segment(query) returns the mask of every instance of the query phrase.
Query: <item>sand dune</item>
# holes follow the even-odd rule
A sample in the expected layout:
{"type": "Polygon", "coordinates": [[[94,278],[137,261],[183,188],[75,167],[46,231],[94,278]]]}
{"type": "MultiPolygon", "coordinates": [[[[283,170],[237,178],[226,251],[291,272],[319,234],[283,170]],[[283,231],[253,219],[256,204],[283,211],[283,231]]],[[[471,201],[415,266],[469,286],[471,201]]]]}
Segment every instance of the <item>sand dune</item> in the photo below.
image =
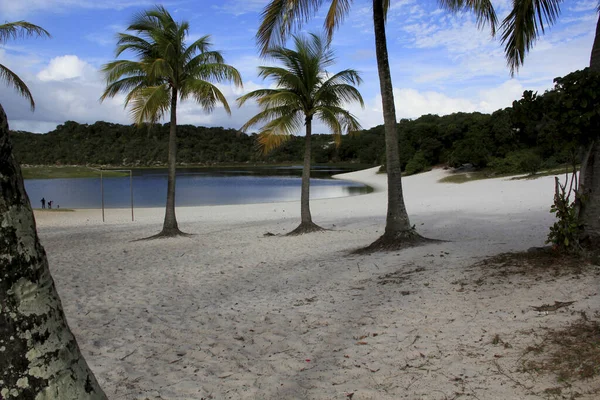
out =
{"type": "MultiPolygon", "coordinates": [[[[515,181],[500,179],[477,181],[459,185],[437,183],[446,172],[437,170],[403,179],[407,209],[420,234],[445,241],[400,252],[356,256],[348,253],[375,240],[383,232],[386,209],[385,175],[376,174],[376,168],[343,175],[344,179],[368,183],[377,190],[369,195],[312,201],[313,220],[330,231],[295,237],[263,237],[265,233],[283,234],[299,224],[299,202],[177,208],[179,226],[193,237],[132,242],[160,231],[164,209],[135,209],[136,222],[130,222],[130,210],[108,210],[103,224],[99,210],[80,210],[70,213],[35,212],[39,231],[70,324],[89,363],[110,399],[450,399],[459,397],[479,399],[516,399],[543,398],[545,389],[557,386],[555,377],[520,373],[522,351],[537,341],[539,331],[577,319],[579,310],[592,314],[600,308],[599,277],[537,279],[518,277],[481,286],[475,284],[482,272],[471,264],[489,255],[543,245],[553,217],[548,211],[552,201],[553,177],[515,181]],[[576,301],[571,307],[542,316],[529,306],[555,301],[576,301]],[[508,348],[491,343],[496,334],[512,346],[508,348]]],[[[589,400],[600,382],[588,381],[572,388],[589,400]]]]}

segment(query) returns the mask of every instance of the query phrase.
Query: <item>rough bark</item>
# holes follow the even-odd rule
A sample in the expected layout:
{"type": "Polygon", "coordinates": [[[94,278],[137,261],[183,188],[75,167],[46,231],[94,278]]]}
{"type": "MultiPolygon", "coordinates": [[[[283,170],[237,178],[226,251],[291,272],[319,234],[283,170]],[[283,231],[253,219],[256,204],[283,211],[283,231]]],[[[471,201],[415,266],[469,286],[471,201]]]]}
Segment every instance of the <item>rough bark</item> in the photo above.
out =
{"type": "Polygon", "coordinates": [[[388,205],[385,230],[384,235],[364,250],[371,251],[377,250],[396,249],[411,246],[422,242],[423,238],[411,227],[403,197],[397,128],[393,89],[387,51],[385,24],[385,17],[382,0],[373,0],[373,13],[376,54],[382,102],[386,150],[386,166],[388,189],[388,205]]]}
{"type": "Polygon", "coordinates": [[[310,196],[310,180],[311,158],[311,145],[312,123],[312,116],[307,116],[305,120],[306,133],[305,138],[305,146],[301,192],[301,222],[299,226],[287,235],[298,235],[322,230],[324,229],[313,223],[310,208],[309,198],[310,196]]]}
{"type": "Polygon", "coordinates": [[[590,145],[582,162],[580,173],[580,184],[578,194],[581,201],[578,201],[579,209],[579,218],[583,225],[583,229],[580,240],[584,247],[597,249],[600,244],[600,142],[597,140],[590,145]]]}
{"type": "MultiPolygon", "coordinates": [[[[581,240],[583,246],[597,250],[600,245],[600,142],[597,140],[590,144],[586,150],[586,154],[582,162],[580,173],[580,187],[579,191],[581,199],[579,203],[579,218],[583,225],[583,230],[581,240]]],[[[594,71],[600,71],[600,14],[596,29],[596,34],[591,53],[590,60],[590,69],[594,71]]]]}
{"type": "Polygon", "coordinates": [[[167,197],[165,215],[162,231],[158,234],[150,237],[149,239],[186,235],[179,230],[175,212],[175,198],[176,176],[177,131],[177,98],[178,94],[177,89],[173,88],[172,93],[170,115],[169,146],[168,144],[168,170],[167,197]]]}
{"type": "Polygon", "coordinates": [[[62,399],[68,400],[91,399],[107,399],[82,355],[76,341],[68,326],[49,268],[45,252],[38,239],[33,213],[24,186],[20,168],[13,157],[6,116],[0,104],[0,399],[19,399],[23,400],[62,399]]]}

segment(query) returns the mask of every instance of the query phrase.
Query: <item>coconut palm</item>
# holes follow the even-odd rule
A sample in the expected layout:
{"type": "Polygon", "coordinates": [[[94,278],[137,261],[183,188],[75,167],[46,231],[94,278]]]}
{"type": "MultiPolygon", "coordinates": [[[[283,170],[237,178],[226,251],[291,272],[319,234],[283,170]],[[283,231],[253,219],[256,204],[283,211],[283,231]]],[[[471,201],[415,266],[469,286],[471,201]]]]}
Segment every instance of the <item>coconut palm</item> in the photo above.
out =
{"type": "Polygon", "coordinates": [[[259,133],[259,144],[266,153],[281,145],[305,125],[305,146],[301,195],[301,224],[289,235],[294,235],[323,230],[312,221],[309,204],[312,122],[314,118],[321,120],[332,132],[338,144],[343,133],[350,133],[362,128],[354,116],[343,107],[352,101],[364,105],[361,95],[354,86],[361,83],[361,78],[355,70],[349,69],[330,75],[326,69],[334,63],[334,54],[325,41],[317,35],[311,34],[308,38],[297,36],[292,37],[296,49],[290,49],[279,46],[269,48],[264,54],[278,62],[283,66],[259,66],[259,76],[265,79],[272,79],[278,87],[274,89],[260,89],[246,94],[237,100],[240,106],[250,99],[256,100],[262,111],[250,119],[240,130],[244,131],[255,125],[263,124],[259,133]]]}
{"type": "MultiPolygon", "coordinates": [[[[6,392],[9,397],[28,399],[43,397],[65,397],[87,399],[107,399],[89,368],[67,323],[58,294],[49,270],[47,258],[37,234],[35,220],[28,197],[25,191],[21,170],[13,155],[7,116],[0,104],[0,197],[0,269],[2,276],[0,283],[0,343],[11,343],[3,347],[0,359],[0,381],[2,385],[2,395],[6,392]],[[43,306],[37,308],[33,303],[43,306]]],[[[48,32],[41,27],[22,21],[0,25],[0,43],[4,44],[8,39],[29,36],[49,36],[48,32]]],[[[13,72],[0,64],[0,78],[28,100],[32,109],[35,105],[32,95],[24,82],[13,72]]]]}
{"type": "MultiPolygon", "coordinates": [[[[38,26],[25,21],[18,21],[16,22],[11,22],[0,25],[0,44],[4,44],[8,39],[15,39],[23,37],[36,36],[43,36],[50,37],[50,34],[44,29],[38,26]]],[[[29,101],[31,109],[35,110],[35,102],[26,84],[17,75],[4,65],[0,64],[0,79],[6,84],[13,87],[18,93],[29,101]]]]}
{"type": "MultiPolygon", "coordinates": [[[[404,202],[401,180],[401,171],[396,123],[397,123],[386,41],[385,23],[390,4],[390,0],[373,0],[373,15],[376,55],[382,101],[386,148],[386,165],[388,188],[388,206],[385,230],[384,234],[366,249],[370,250],[399,248],[422,242],[423,238],[411,226],[404,202]]],[[[262,22],[255,36],[263,54],[267,54],[271,45],[281,43],[294,29],[298,28],[316,12],[326,2],[322,0],[271,0],[265,7],[262,13],[262,22]]],[[[453,12],[461,10],[471,10],[475,12],[480,24],[490,21],[493,29],[495,28],[496,16],[489,0],[438,0],[439,4],[453,12]]],[[[335,29],[340,25],[352,6],[353,0],[332,0],[324,22],[324,28],[330,40],[335,29]]]]}
{"type": "MultiPolygon", "coordinates": [[[[513,8],[501,25],[502,33],[502,42],[505,46],[505,53],[512,75],[523,65],[527,53],[533,46],[538,37],[545,32],[544,22],[548,26],[554,24],[560,14],[560,5],[563,0],[513,0],[513,8]]],[[[581,237],[584,243],[591,247],[600,245],[600,139],[596,139],[587,146],[580,170],[580,185],[578,198],[584,200],[579,202],[579,219],[583,226],[583,231],[581,237]]],[[[600,15],[596,27],[596,31],[590,57],[590,70],[600,72],[600,15]]]]}
{"type": "Polygon", "coordinates": [[[176,149],[177,111],[178,100],[193,99],[207,112],[211,112],[219,102],[227,113],[231,112],[226,98],[214,83],[231,82],[238,86],[242,85],[240,74],[235,68],[226,64],[220,52],[211,50],[210,36],[206,35],[187,45],[185,41],[189,30],[189,22],[176,22],[162,5],[136,14],[127,30],[134,33],[119,33],[117,42],[116,57],[127,51],[137,56],[138,61],[117,60],[104,65],[102,69],[106,76],[107,86],[100,100],[115,96],[119,93],[126,93],[125,107],[130,106],[130,113],[136,124],[155,123],[168,113],[170,114],[170,125],[168,163],[168,177],[166,211],[162,231],[153,237],[173,236],[182,234],[178,227],[175,212],[176,149]]]}

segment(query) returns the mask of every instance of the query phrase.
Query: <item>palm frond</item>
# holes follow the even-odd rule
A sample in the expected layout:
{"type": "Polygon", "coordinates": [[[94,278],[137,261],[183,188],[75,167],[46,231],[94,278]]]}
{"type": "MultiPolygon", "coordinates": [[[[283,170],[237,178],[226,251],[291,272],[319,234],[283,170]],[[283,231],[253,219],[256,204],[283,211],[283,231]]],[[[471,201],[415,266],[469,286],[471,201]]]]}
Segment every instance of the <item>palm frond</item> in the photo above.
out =
{"type": "Polygon", "coordinates": [[[340,26],[344,19],[349,13],[352,2],[352,0],[332,0],[327,14],[325,19],[324,26],[325,31],[327,35],[328,42],[331,42],[335,29],[340,26]]]}
{"type": "Polygon", "coordinates": [[[281,147],[283,144],[291,139],[292,135],[286,135],[274,133],[273,131],[264,130],[260,132],[257,139],[259,148],[262,153],[266,155],[275,149],[281,147]]]}
{"type": "Polygon", "coordinates": [[[41,37],[51,37],[50,33],[43,28],[25,21],[18,21],[14,22],[11,22],[0,24],[0,43],[6,42],[8,40],[34,36],[41,37]]]}
{"type": "MultiPolygon", "coordinates": [[[[101,103],[109,97],[114,97],[120,93],[131,93],[137,90],[147,86],[147,81],[144,76],[131,76],[118,80],[114,81],[108,84],[100,98],[101,103]]],[[[126,99],[125,108],[128,104],[130,102],[126,99]]]]}
{"type": "Polygon", "coordinates": [[[339,145],[342,132],[342,126],[337,116],[330,108],[326,107],[319,107],[316,111],[316,116],[327,126],[328,126],[334,136],[334,139],[337,145],[339,145]]]}
{"type": "MultiPolygon", "coordinates": [[[[250,127],[262,124],[268,124],[270,121],[278,119],[285,116],[290,116],[288,117],[299,115],[302,110],[288,106],[282,106],[269,108],[262,111],[257,114],[248,120],[240,129],[242,132],[246,132],[250,127]]],[[[294,129],[299,129],[302,123],[302,119],[298,119],[299,125],[294,129]]],[[[264,130],[264,126],[260,130],[264,130]]]]}
{"type": "Polygon", "coordinates": [[[281,144],[285,137],[298,131],[307,118],[318,117],[339,137],[343,131],[351,131],[360,129],[360,125],[354,116],[341,107],[347,103],[358,101],[363,107],[364,103],[359,91],[353,85],[362,81],[357,71],[347,69],[330,76],[323,67],[334,61],[334,56],[327,42],[316,35],[305,37],[294,36],[294,49],[287,49],[280,46],[268,49],[267,54],[280,62],[284,66],[259,66],[259,77],[273,79],[278,88],[256,90],[240,97],[237,101],[240,106],[250,99],[255,100],[262,110],[245,123],[241,130],[245,131],[252,126],[265,124],[260,130],[259,142],[262,149],[267,152],[281,144]]]}
{"type": "MultiPolygon", "coordinates": [[[[173,81],[174,76],[175,78],[176,71],[173,70],[173,66],[166,60],[162,58],[158,58],[150,60],[144,64],[144,71],[149,81],[153,82],[157,82],[163,80],[169,80],[173,81]]],[[[176,85],[172,85],[176,87],[176,85]]]]}
{"type": "Polygon", "coordinates": [[[239,107],[240,107],[244,104],[249,100],[258,100],[264,97],[270,96],[275,94],[279,92],[278,90],[274,89],[259,89],[254,91],[247,93],[239,97],[236,101],[239,107]]]}
{"type": "Polygon", "coordinates": [[[18,75],[13,72],[2,64],[0,64],[0,80],[4,81],[8,85],[13,87],[17,92],[20,95],[29,101],[32,112],[35,108],[35,103],[33,97],[24,81],[21,80],[18,75]]]}
{"type": "Polygon", "coordinates": [[[220,52],[216,51],[207,51],[192,55],[192,57],[185,63],[189,69],[194,69],[196,66],[204,64],[214,64],[212,63],[224,64],[225,62],[223,57],[220,52]]]}
{"type": "Polygon", "coordinates": [[[144,67],[142,63],[134,61],[124,60],[115,60],[117,61],[110,62],[102,66],[100,70],[105,76],[107,83],[110,83],[118,80],[125,76],[136,76],[145,75],[144,67]]]}
{"type": "Polygon", "coordinates": [[[260,48],[261,54],[265,54],[268,49],[274,45],[281,45],[285,42],[285,38],[289,35],[294,28],[300,28],[309,18],[315,14],[323,2],[323,0],[273,0],[266,5],[261,14],[262,23],[257,31],[256,38],[258,44],[260,48]]]}
{"type": "Polygon", "coordinates": [[[259,133],[258,140],[259,146],[265,154],[266,154],[279,147],[293,136],[294,133],[298,131],[303,124],[304,120],[298,112],[293,114],[286,114],[274,119],[264,126],[259,133]]]}
{"type": "Polygon", "coordinates": [[[307,99],[295,92],[287,90],[278,90],[274,94],[257,99],[258,105],[263,109],[275,107],[286,106],[296,109],[308,110],[307,105],[308,102],[307,99]]]}
{"type": "Polygon", "coordinates": [[[454,13],[462,11],[470,11],[475,14],[479,28],[483,27],[489,23],[490,25],[492,35],[495,35],[496,30],[496,26],[498,22],[495,10],[490,0],[438,0],[440,6],[454,13]]]}
{"type": "Polygon", "coordinates": [[[554,24],[560,13],[560,4],[563,0],[513,0],[513,8],[507,17],[503,21],[501,25],[502,33],[501,41],[505,46],[505,53],[508,65],[512,76],[523,64],[525,56],[532,47],[539,35],[545,32],[545,24],[550,25],[554,24]]]}
{"type": "Polygon", "coordinates": [[[225,97],[219,89],[214,85],[207,81],[199,79],[188,79],[180,90],[180,98],[184,100],[191,97],[202,107],[204,111],[209,112],[213,111],[218,102],[220,103],[228,114],[232,114],[228,103],[225,97]]]}
{"type": "Polygon", "coordinates": [[[338,85],[325,86],[321,86],[320,90],[315,95],[316,104],[330,104],[336,106],[340,106],[343,104],[358,102],[363,109],[364,107],[364,101],[358,89],[353,86],[346,84],[336,84],[338,85]]]}
{"type": "Polygon", "coordinates": [[[118,33],[117,36],[117,47],[115,51],[115,57],[119,57],[122,53],[126,51],[130,51],[140,58],[145,57],[150,57],[156,55],[155,47],[148,41],[141,37],[125,33],[118,33]]]}
{"type": "Polygon", "coordinates": [[[241,75],[237,69],[229,65],[221,63],[208,63],[204,64],[201,64],[197,66],[192,70],[186,67],[185,74],[199,79],[208,80],[220,83],[223,82],[232,82],[235,86],[239,87],[243,86],[241,75]]]}
{"type": "Polygon", "coordinates": [[[154,124],[162,118],[170,108],[171,104],[171,94],[167,85],[160,85],[162,86],[148,87],[144,87],[130,93],[131,95],[131,107],[130,114],[137,125],[141,125],[145,123],[149,123],[154,124]]]}
{"type": "Polygon", "coordinates": [[[187,46],[184,40],[188,37],[189,23],[185,21],[179,22],[175,21],[165,7],[159,6],[134,14],[126,33],[119,33],[116,51],[116,57],[127,51],[131,52],[137,57],[137,61],[118,60],[105,64],[101,69],[106,78],[107,86],[100,100],[126,92],[125,107],[131,106],[131,113],[137,123],[146,122],[154,122],[161,118],[171,106],[169,99],[172,95],[169,90],[175,90],[181,99],[193,98],[206,111],[212,111],[219,102],[229,114],[230,108],[224,95],[212,82],[232,82],[237,86],[242,86],[242,79],[238,71],[225,63],[220,52],[210,50],[210,35],[203,36],[187,46]]]}
{"type": "Polygon", "coordinates": [[[351,69],[347,69],[338,72],[327,79],[323,84],[337,84],[344,83],[352,85],[360,85],[363,81],[359,74],[357,70],[351,69]]]}
{"type": "MultiPolygon", "coordinates": [[[[341,107],[333,106],[320,106],[315,109],[315,113],[319,118],[325,122],[322,117],[329,118],[334,118],[338,121],[340,128],[340,134],[344,133],[348,134],[356,132],[362,129],[362,127],[357,118],[351,113],[345,109],[341,107]]],[[[337,134],[336,131],[332,133],[337,134]]]]}
{"type": "MultiPolygon", "coordinates": [[[[204,35],[189,45],[184,53],[183,57],[187,60],[191,60],[192,56],[197,53],[204,54],[208,53],[209,51],[208,49],[213,45],[210,41],[210,35],[204,35]]],[[[217,52],[217,54],[221,54],[217,52]]],[[[224,61],[219,61],[222,62],[224,61]]]]}

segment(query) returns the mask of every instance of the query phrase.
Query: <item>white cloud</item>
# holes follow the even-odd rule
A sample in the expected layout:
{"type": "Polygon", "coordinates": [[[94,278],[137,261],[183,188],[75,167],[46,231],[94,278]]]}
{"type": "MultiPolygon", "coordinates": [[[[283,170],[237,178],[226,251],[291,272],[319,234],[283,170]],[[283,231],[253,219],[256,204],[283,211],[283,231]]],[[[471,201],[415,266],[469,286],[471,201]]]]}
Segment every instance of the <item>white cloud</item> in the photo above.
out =
{"type": "MultiPolygon", "coordinates": [[[[36,110],[32,114],[25,100],[6,90],[0,91],[0,103],[4,106],[12,129],[39,132],[46,132],[69,120],[85,123],[92,123],[99,121],[127,124],[132,123],[128,110],[124,109],[124,95],[120,94],[101,103],[99,99],[105,88],[105,83],[100,73],[86,61],[72,55],[55,57],[44,69],[34,76],[27,76],[26,80],[36,102],[36,110]]],[[[232,116],[228,115],[222,106],[218,105],[212,113],[207,114],[192,100],[181,102],[178,108],[178,123],[211,126],[221,126],[239,128],[251,117],[259,111],[255,104],[248,104],[241,108],[237,107],[236,99],[245,93],[265,86],[247,80],[242,88],[237,88],[232,85],[224,84],[217,85],[225,96],[232,111],[232,116]]],[[[168,117],[161,122],[168,122],[168,117]]]]}
{"type": "Polygon", "coordinates": [[[74,55],[66,55],[64,56],[56,57],[51,60],[48,66],[37,74],[38,79],[42,81],[61,81],[69,79],[82,78],[96,74],[95,70],[91,65],[74,55]]]}
{"type": "Polygon", "coordinates": [[[575,5],[570,7],[569,10],[577,12],[585,11],[589,11],[593,10],[597,8],[598,4],[597,0],[580,0],[575,3],[575,5]]]}

